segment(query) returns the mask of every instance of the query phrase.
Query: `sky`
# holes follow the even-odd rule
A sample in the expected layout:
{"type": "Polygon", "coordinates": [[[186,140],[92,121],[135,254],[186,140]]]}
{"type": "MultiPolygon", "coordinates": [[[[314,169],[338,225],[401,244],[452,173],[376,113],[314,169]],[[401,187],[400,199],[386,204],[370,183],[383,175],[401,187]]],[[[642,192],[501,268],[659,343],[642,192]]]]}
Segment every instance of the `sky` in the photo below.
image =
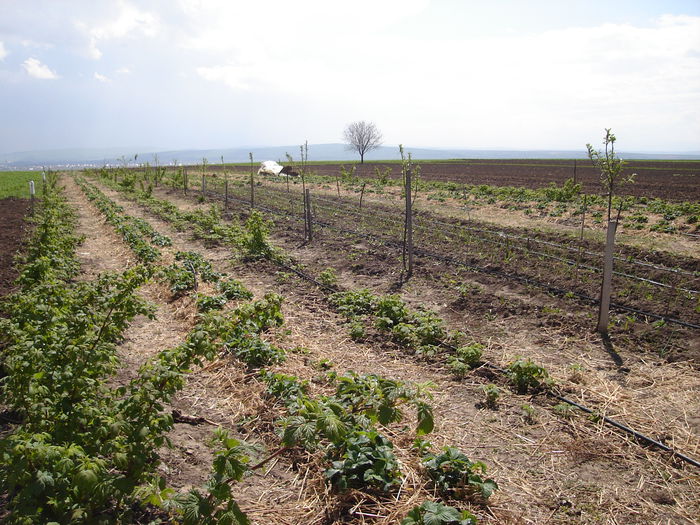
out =
{"type": "Polygon", "coordinates": [[[0,153],[40,149],[130,147],[158,150],[287,145],[342,142],[343,127],[355,120],[373,121],[383,133],[384,145],[402,144],[416,147],[584,150],[586,143],[601,144],[605,128],[612,128],[620,150],[642,152],[700,151],[700,1],[614,0],[357,0],[342,2],[326,0],[112,0],[0,0],[0,153]]]}

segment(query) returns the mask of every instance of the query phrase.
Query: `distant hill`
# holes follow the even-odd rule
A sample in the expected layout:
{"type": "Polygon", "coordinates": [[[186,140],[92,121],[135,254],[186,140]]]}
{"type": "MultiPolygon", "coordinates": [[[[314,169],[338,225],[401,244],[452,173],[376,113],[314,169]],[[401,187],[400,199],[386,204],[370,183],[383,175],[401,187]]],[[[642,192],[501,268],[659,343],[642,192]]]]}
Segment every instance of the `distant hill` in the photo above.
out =
{"type": "MultiPolygon", "coordinates": [[[[256,162],[267,160],[286,161],[287,152],[298,162],[300,150],[298,145],[287,146],[178,150],[162,151],[157,148],[133,147],[90,149],[76,149],[42,150],[0,154],[0,170],[32,169],[43,166],[69,168],[140,163],[155,163],[157,157],[159,165],[201,163],[204,157],[211,164],[220,163],[222,156],[225,162],[247,162],[251,151],[256,162]]],[[[523,150],[415,148],[408,146],[405,151],[410,152],[415,160],[440,159],[526,159],[586,158],[585,150],[523,150]]],[[[359,160],[358,154],[346,149],[345,144],[311,144],[308,150],[309,161],[330,161],[351,162],[359,160]]],[[[620,152],[620,156],[627,159],[700,160],[700,152],[652,153],[620,152]]],[[[383,146],[366,154],[365,160],[371,161],[400,159],[398,147],[383,146]]]]}

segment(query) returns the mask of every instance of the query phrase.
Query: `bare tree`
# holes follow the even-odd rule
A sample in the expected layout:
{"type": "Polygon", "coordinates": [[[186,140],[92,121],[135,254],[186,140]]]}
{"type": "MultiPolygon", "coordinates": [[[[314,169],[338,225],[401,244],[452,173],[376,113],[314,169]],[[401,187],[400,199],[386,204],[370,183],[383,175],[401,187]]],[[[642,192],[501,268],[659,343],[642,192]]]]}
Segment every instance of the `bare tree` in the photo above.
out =
{"type": "Polygon", "coordinates": [[[361,159],[361,165],[364,161],[364,156],[367,152],[377,148],[382,144],[383,136],[374,123],[363,121],[356,121],[347,125],[344,131],[344,140],[347,145],[347,149],[357,151],[361,159]]]}

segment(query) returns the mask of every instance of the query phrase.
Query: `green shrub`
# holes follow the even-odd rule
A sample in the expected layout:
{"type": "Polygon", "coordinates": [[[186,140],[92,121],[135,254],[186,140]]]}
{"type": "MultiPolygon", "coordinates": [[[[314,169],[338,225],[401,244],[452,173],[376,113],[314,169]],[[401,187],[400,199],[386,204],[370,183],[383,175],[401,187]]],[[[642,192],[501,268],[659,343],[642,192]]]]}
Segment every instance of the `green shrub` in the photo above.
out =
{"type": "Polygon", "coordinates": [[[252,259],[270,257],[273,253],[273,249],[268,240],[268,236],[271,225],[269,221],[264,220],[263,216],[258,211],[253,211],[246,222],[245,227],[245,231],[242,241],[242,247],[246,256],[252,259]]]}
{"type": "Polygon", "coordinates": [[[227,299],[225,295],[208,296],[204,294],[196,294],[196,306],[199,312],[207,312],[213,310],[219,310],[223,308],[227,303],[227,299]]]}

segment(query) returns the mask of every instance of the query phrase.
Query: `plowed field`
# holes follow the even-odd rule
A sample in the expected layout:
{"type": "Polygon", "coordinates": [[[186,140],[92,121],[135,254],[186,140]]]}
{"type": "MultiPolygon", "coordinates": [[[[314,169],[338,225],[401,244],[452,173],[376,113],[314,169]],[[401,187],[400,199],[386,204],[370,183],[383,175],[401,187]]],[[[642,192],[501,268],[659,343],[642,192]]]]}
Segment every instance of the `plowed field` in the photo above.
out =
{"type": "MultiPolygon", "coordinates": [[[[443,162],[416,162],[421,168],[421,176],[428,180],[478,185],[512,186],[530,188],[541,188],[551,183],[562,184],[566,179],[574,177],[574,160],[493,160],[485,159],[443,162]]],[[[624,170],[629,173],[636,173],[635,183],[626,187],[624,191],[631,195],[650,198],[655,197],[669,200],[694,202],[700,200],[700,161],[630,161],[624,170]]],[[[589,193],[600,192],[599,172],[587,161],[577,160],[575,174],[577,181],[583,183],[583,191],[589,193]]],[[[393,177],[400,178],[400,166],[395,163],[370,163],[358,167],[357,175],[372,176],[375,167],[382,169],[391,168],[393,177]]],[[[310,169],[323,175],[339,174],[341,163],[314,165],[310,169]]]]}

